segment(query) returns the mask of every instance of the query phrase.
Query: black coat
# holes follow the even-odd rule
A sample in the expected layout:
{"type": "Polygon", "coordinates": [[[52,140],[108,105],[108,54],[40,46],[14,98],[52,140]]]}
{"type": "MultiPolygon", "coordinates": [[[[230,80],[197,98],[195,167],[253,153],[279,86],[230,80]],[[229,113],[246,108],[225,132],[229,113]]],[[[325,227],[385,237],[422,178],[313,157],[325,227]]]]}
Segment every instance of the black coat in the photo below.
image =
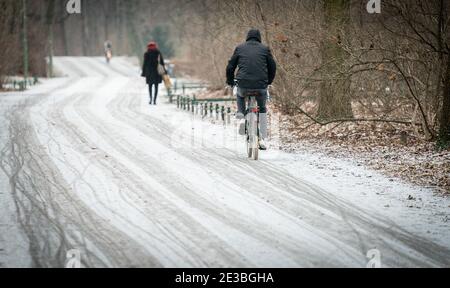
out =
{"type": "Polygon", "coordinates": [[[239,68],[236,78],[238,83],[238,86],[245,89],[266,89],[268,85],[271,85],[275,78],[276,72],[276,64],[269,48],[261,43],[261,35],[259,30],[253,29],[248,34],[247,41],[236,48],[234,54],[230,60],[226,70],[227,78],[227,84],[234,85],[235,73],[236,68],[239,68]]]}
{"type": "Polygon", "coordinates": [[[145,77],[146,79],[147,84],[158,84],[162,83],[162,77],[158,72],[158,58],[160,55],[160,61],[159,63],[165,67],[164,64],[164,60],[162,55],[160,51],[159,50],[155,50],[151,51],[150,50],[145,53],[144,58],[144,62],[142,70],[142,77],[145,77]]]}

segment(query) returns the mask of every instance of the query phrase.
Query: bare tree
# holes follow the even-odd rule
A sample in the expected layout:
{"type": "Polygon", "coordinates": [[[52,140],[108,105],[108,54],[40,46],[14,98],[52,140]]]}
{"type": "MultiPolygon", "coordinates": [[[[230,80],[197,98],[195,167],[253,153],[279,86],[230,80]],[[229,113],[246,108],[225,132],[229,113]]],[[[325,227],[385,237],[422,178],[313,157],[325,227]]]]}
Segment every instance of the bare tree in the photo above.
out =
{"type": "MultiPolygon", "coordinates": [[[[116,51],[121,54],[142,56],[153,29],[158,26],[169,26],[167,38],[176,45],[177,63],[191,75],[209,82],[212,87],[221,88],[225,84],[224,68],[236,45],[243,41],[248,30],[255,27],[262,31],[264,41],[271,49],[279,67],[274,96],[275,104],[281,112],[294,115],[301,112],[312,125],[327,125],[338,122],[357,121],[385,123],[401,131],[407,126],[417,137],[430,140],[439,140],[444,146],[449,144],[450,119],[449,78],[449,2],[444,0],[383,0],[383,14],[370,16],[365,9],[365,4],[358,0],[231,0],[227,1],[215,0],[82,0],[82,15],[66,15],[63,1],[58,2],[58,8],[53,7],[54,0],[36,0],[25,2],[31,7],[26,15],[29,22],[28,40],[33,48],[30,52],[30,73],[40,75],[47,56],[51,62],[52,55],[100,55],[105,39],[112,40],[116,51]]],[[[0,75],[23,73],[20,31],[23,23],[21,15],[21,1],[5,0],[0,3],[0,46],[4,52],[0,56],[0,75]]]]}
{"type": "Polygon", "coordinates": [[[348,36],[349,31],[348,27],[350,19],[350,0],[324,0],[324,20],[325,32],[321,50],[322,60],[322,70],[324,74],[320,89],[320,96],[318,102],[318,119],[331,120],[345,118],[353,118],[351,103],[350,77],[346,70],[346,64],[348,64],[348,55],[343,47],[343,43],[348,36]]]}

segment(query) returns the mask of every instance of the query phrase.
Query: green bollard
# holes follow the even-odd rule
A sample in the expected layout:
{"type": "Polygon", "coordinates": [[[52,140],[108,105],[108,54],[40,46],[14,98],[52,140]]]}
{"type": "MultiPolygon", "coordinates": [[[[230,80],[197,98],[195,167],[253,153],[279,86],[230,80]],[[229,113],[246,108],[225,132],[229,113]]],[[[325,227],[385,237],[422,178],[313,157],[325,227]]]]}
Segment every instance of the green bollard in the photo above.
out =
{"type": "Polygon", "coordinates": [[[216,119],[218,122],[219,118],[219,104],[216,104],[215,107],[215,113],[216,119]]]}

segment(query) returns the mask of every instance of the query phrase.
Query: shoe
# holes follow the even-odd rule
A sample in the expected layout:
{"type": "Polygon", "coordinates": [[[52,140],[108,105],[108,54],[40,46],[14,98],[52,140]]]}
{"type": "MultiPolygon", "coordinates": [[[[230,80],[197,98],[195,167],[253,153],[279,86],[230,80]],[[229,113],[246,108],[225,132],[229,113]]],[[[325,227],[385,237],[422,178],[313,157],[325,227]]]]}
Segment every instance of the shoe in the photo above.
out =
{"type": "Polygon", "coordinates": [[[241,121],[241,122],[239,126],[239,135],[243,135],[242,136],[246,135],[245,122],[246,121],[241,121]]]}
{"type": "Polygon", "coordinates": [[[267,150],[267,147],[265,142],[262,138],[259,143],[259,149],[265,151],[263,150],[267,150]]]}
{"type": "Polygon", "coordinates": [[[239,120],[241,120],[245,118],[245,115],[242,113],[238,112],[236,115],[236,119],[239,120]]]}

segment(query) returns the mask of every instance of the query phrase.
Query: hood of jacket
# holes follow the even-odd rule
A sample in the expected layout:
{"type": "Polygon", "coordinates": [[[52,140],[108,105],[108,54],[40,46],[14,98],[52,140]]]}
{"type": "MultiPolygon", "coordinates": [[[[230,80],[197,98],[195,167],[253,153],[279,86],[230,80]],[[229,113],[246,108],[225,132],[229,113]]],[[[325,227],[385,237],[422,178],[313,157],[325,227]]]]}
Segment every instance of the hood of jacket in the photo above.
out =
{"type": "Polygon", "coordinates": [[[251,29],[248,33],[246,41],[255,40],[261,43],[262,41],[262,39],[260,31],[257,29],[251,29]]]}

